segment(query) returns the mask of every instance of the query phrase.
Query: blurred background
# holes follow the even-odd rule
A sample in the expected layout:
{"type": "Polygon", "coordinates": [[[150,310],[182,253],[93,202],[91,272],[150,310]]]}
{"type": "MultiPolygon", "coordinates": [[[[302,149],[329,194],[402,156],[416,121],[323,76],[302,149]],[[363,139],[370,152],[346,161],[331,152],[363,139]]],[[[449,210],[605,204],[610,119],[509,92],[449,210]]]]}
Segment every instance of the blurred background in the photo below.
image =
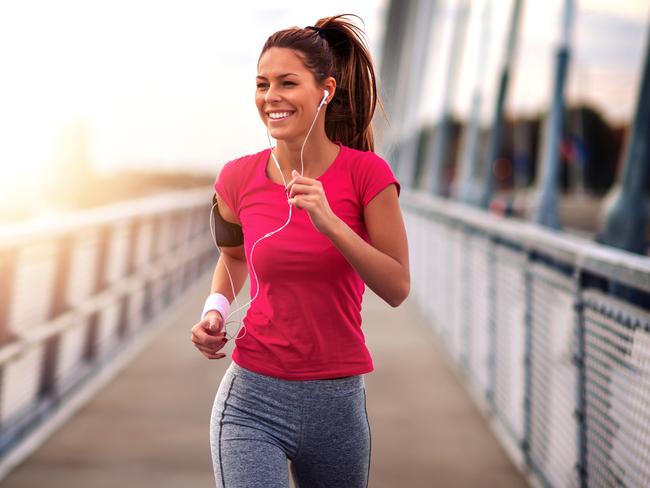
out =
{"type": "MultiPolygon", "coordinates": [[[[149,193],[211,184],[223,163],[240,155],[257,151],[268,142],[254,104],[256,62],[265,39],[274,31],[294,25],[305,27],[326,14],[324,9],[293,1],[221,3],[205,0],[175,1],[119,0],[114,2],[69,0],[58,2],[31,0],[23,2],[2,2],[0,9],[0,60],[6,74],[0,84],[0,165],[0,222],[32,219],[149,193]]],[[[372,51],[377,52],[383,27],[384,1],[366,1],[355,4],[355,12],[364,20],[372,51]]],[[[338,1],[328,4],[327,13],[348,11],[349,3],[338,1]]]]}
{"type": "Polygon", "coordinates": [[[256,61],[266,37],[281,28],[312,25],[321,17],[350,12],[360,16],[375,60],[385,112],[375,114],[377,153],[388,161],[402,185],[401,202],[408,234],[412,279],[410,298],[398,309],[390,309],[368,290],[364,296],[364,329],[377,369],[366,377],[373,434],[372,487],[487,486],[650,486],[650,265],[647,227],[650,149],[649,3],[645,0],[368,0],[345,2],[167,0],[26,0],[0,3],[0,304],[0,482],[6,487],[212,486],[207,420],[217,386],[228,362],[206,362],[189,344],[188,331],[198,318],[217,259],[209,219],[214,179],[227,160],[264,149],[268,141],[254,104],[256,61]]]}
{"type": "MultiPolygon", "coordinates": [[[[422,19],[403,40],[409,54],[395,49],[382,65],[384,94],[392,121],[382,140],[384,151],[404,182],[423,190],[590,238],[597,238],[605,232],[608,192],[613,199],[618,177],[622,177],[635,118],[639,109],[638,143],[648,136],[648,115],[640,102],[640,90],[645,68],[648,31],[648,2],[640,1],[615,2],[595,0],[569,1],[525,2],[434,2],[419,14],[422,19]],[[391,74],[399,72],[400,81],[391,74]]],[[[637,165],[644,189],[648,188],[647,171],[640,169],[649,163],[645,155],[637,165]]],[[[398,15],[392,15],[393,25],[389,33],[399,29],[398,15]]],[[[638,243],[634,252],[645,252],[647,245],[638,243]]],[[[603,238],[613,244],[617,239],[607,235],[603,238]]],[[[644,197],[637,204],[648,205],[644,197]]]]}

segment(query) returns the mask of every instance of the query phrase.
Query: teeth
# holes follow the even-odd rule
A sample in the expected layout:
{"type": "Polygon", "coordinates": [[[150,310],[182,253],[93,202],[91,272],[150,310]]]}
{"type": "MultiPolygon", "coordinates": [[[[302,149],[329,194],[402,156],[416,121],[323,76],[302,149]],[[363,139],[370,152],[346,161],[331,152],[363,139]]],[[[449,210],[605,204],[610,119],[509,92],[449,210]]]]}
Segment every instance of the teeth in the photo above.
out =
{"type": "Polygon", "coordinates": [[[279,119],[287,117],[292,114],[289,112],[277,112],[273,113],[270,113],[268,114],[271,119],[279,119]]]}

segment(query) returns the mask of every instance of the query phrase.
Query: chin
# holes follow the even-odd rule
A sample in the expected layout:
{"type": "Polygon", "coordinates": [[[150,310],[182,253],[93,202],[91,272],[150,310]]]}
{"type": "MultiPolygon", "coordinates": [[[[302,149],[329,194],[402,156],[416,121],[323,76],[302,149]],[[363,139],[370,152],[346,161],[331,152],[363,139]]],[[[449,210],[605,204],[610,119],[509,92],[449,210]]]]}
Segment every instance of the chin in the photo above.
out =
{"type": "Polygon", "coordinates": [[[286,131],[282,130],[272,129],[267,127],[268,130],[271,137],[279,141],[286,141],[295,138],[295,136],[293,136],[286,131]]]}

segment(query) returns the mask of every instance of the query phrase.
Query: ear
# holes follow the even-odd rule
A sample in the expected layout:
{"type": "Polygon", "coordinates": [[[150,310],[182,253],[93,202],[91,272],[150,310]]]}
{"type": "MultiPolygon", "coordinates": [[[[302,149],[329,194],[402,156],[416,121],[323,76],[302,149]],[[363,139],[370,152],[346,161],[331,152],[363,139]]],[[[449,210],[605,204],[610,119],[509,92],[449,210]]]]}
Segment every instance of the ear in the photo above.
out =
{"type": "Polygon", "coordinates": [[[329,94],[327,98],[327,102],[325,103],[329,103],[333,98],[336,90],[336,80],[335,78],[330,76],[323,81],[322,88],[324,90],[328,90],[329,94]]]}

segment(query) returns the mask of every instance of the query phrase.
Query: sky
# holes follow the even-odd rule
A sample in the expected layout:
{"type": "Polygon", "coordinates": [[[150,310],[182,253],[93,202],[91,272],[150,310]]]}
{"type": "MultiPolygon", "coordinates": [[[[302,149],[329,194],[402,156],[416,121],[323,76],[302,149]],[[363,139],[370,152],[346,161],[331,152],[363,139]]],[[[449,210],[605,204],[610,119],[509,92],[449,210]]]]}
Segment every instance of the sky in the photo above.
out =
{"type": "MultiPolygon", "coordinates": [[[[256,61],[264,41],[273,31],[296,25],[303,27],[316,22],[320,17],[349,12],[350,2],[331,0],[324,4],[289,0],[224,2],[213,0],[22,0],[0,3],[0,64],[10,68],[11,76],[0,81],[0,129],[5,136],[0,144],[1,171],[5,189],[32,179],[55,155],[61,139],[73,127],[84,127],[88,137],[88,151],[93,167],[101,173],[127,167],[153,167],[161,169],[185,169],[216,174],[218,167],[226,161],[244,153],[257,151],[266,141],[266,133],[254,105],[256,61]]],[[[364,20],[371,48],[377,48],[383,26],[384,1],[379,0],[354,1],[354,12],[364,20]]]]}
{"type": "MultiPolygon", "coordinates": [[[[0,3],[0,63],[4,74],[0,81],[0,194],[39,192],[39,175],[84,144],[65,147],[70,134],[86,133],[85,151],[94,169],[101,173],[127,168],[181,169],[215,175],[221,165],[235,157],[260,150],[267,144],[265,131],[254,106],[256,61],[264,41],[274,31],[294,25],[302,27],[315,23],[318,18],[339,13],[356,13],[364,20],[370,46],[378,64],[388,0],[330,1],[325,4],[293,0],[222,2],[213,0],[19,0],[0,3]]],[[[623,120],[630,117],[636,98],[639,71],[646,40],[649,8],[645,0],[580,0],[575,21],[573,60],[566,92],[571,99],[592,98],[611,116],[623,120]]],[[[534,111],[544,107],[548,99],[562,0],[530,0],[525,3],[522,33],[508,106],[515,110],[534,111]]],[[[420,107],[422,119],[435,119],[441,105],[442,81],[449,60],[445,55],[451,16],[457,0],[442,2],[443,13],[430,41],[432,49],[420,107]]],[[[491,1],[488,57],[485,61],[483,119],[489,121],[511,0],[491,1]]],[[[467,114],[478,67],[477,21],[482,0],[470,0],[470,27],[453,104],[454,111],[467,114]]]]}
{"type": "MultiPolygon", "coordinates": [[[[630,118],[635,106],[641,67],[646,44],[650,6],[646,0],[576,0],[570,39],[571,59],[565,92],[569,103],[589,102],[597,106],[611,119],[617,122],[625,122],[630,118]]],[[[515,52],[513,70],[506,106],[514,114],[533,115],[545,109],[549,104],[554,70],[554,59],[560,36],[560,29],[564,0],[524,0],[518,42],[515,52]]],[[[481,118],[485,125],[491,121],[500,71],[503,61],[512,0],[493,0],[489,2],[487,35],[481,39],[479,26],[484,0],[467,0],[471,8],[468,17],[468,30],[453,99],[452,112],[464,118],[470,111],[472,95],[477,77],[481,80],[483,95],[481,118]]],[[[438,119],[443,105],[444,77],[439,75],[449,69],[449,44],[454,15],[458,2],[450,0],[443,4],[433,30],[431,41],[432,55],[426,72],[430,83],[424,85],[423,102],[418,116],[422,122],[431,122],[438,119]]]]}

